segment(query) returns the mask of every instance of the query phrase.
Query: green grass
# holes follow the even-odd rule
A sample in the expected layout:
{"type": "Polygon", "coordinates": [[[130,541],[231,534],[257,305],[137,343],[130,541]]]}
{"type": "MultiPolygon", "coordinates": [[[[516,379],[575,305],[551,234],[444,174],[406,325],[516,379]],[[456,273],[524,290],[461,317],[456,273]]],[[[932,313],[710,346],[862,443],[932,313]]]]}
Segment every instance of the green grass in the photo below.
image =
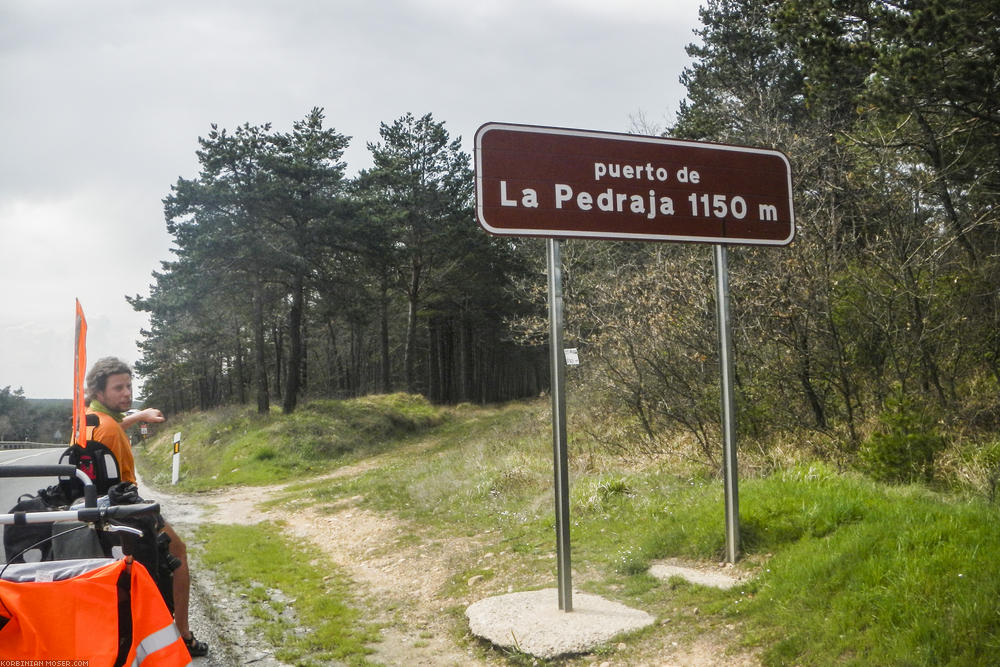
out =
{"type": "Polygon", "coordinates": [[[283,539],[280,525],[261,525],[253,526],[231,526],[207,525],[200,528],[196,536],[202,547],[201,563],[224,573],[226,582],[239,594],[246,595],[258,620],[253,627],[278,649],[276,654],[279,659],[297,665],[325,665],[334,660],[359,665],[369,664],[365,658],[372,651],[366,646],[377,638],[377,630],[364,620],[362,611],[352,600],[352,583],[315,549],[283,539]],[[298,633],[298,627],[308,628],[308,632],[298,633]]]}
{"type": "MultiPolygon", "coordinates": [[[[616,661],[648,662],[661,654],[665,641],[692,641],[705,633],[725,634],[735,650],[753,651],[766,664],[1000,665],[1000,524],[994,504],[932,492],[920,486],[888,486],[817,463],[796,465],[762,478],[740,480],[740,523],[744,556],[737,569],[753,576],[747,584],[728,591],[651,578],[646,572],[652,560],[678,557],[716,564],[725,554],[722,482],[715,478],[658,464],[626,465],[583,440],[571,442],[571,539],[575,586],[643,609],[669,622],[627,639],[625,650],[615,649],[616,661]]],[[[385,397],[363,402],[321,403],[289,418],[272,416],[255,431],[252,419],[238,413],[211,426],[215,433],[234,432],[229,449],[269,434],[299,433],[292,439],[313,452],[337,430],[349,430],[352,447],[306,469],[288,466],[302,454],[286,451],[289,438],[257,442],[255,464],[278,480],[302,476],[381,453],[379,464],[358,475],[302,482],[289,489],[289,497],[338,512],[343,500],[408,520],[424,536],[476,541],[491,555],[456,564],[445,595],[456,600],[475,592],[555,586],[552,460],[547,403],[533,402],[501,407],[434,409],[416,399],[385,397]],[[467,582],[478,578],[476,591],[467,582]]],[[[221,484],[222,473],[215,479],[193,476],[188,488],[221,484]]],[[[261,561],[254,550],[243,547],[232,556],[261,561]]],[[[216,456],[233,456],[224,448],[216,456]]]]}
{"type": "Polygon", "coordinates": [[[233,485],[263,485],[321,473],[382,451],[439,424],[444,417],[442,412],[422,398],[405,394],[392,394],[367,397],[350,401],[318,400],[308,402],[292,415],[285,415],[276,409],[267,415],[258,415],[252,407],[227,408],[205,413],[189,413],[158,427],[158,435],[141,444],[144,473],[153,484],[170,483],[173,433],[181,432],[181,469],[180,490],[195,491],[233,485]]]}
{"type": "Polygon", "coordinates": [[[962,502],[934,495],[918,487],[881,487],[865,480],[830,475],[823,481],[781,476],[749,485],[745,503],[750,514],[770,501],[771,509],[756,521],[748,517],[760,534],[770,518],[786,527],[781,538],[763,537],[758,548],[775,552],[755,585],[755,596],[742,608],[728,613],[748,615],[758,641],[767,646],[765,654],[773,664],[866,664],[961,665],[996,664],[1000,655],[1000,529],[996,509],[979,502],[962,502]]]}

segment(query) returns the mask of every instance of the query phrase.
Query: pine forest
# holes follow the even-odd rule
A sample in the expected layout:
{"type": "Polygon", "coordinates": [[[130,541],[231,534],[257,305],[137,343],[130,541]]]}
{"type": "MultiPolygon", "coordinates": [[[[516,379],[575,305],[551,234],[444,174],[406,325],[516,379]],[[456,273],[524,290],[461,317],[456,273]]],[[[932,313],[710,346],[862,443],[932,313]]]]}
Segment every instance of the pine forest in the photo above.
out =
{"type": "MultiPolygon", "coordinates": [[[[729,253],[740,438],[765,453],[784,441],[844,465],[859,464],[884,479],[931,479],[947,465],[945,451],[980,461],[978,485],[992,494],[1000,469],[1000,168],[1000,15],[995,1],[709,0],[701,10],[702,27],[688,48],[692,63],[680,76],[688,94],[665,129],[636,122],[636,133],[782,150],[792,164],[797,235],[788,248],[733,247],[729,253]]],[[[410,114],[380,124],[380,141],[368,144],[372,165],[353,176],[342,158],[349,141],[317,107],[284,131],[267,124],[212,129],[196,141],[199,173],[177,179],[164,199],[165,222],[174,242],[174,256],[155,273],[148,295],[128,299],[152,321],[141,340],[145,400],[173,413],[237,403],[291,412],[302,399],[410,391],[440,403],[488,403],[540,395],[549,388],[544,241],[490,236],[475,222],[473,162],[440,118],[410,114]]],[[[693,455],[713,465],[719,464],[719,372],[710,245],[563,241],[566,341],[584,360],[570,380],[589,411],[610,417],[601,439],[627,453],[663,452],[683,441],[693,455]]]]}

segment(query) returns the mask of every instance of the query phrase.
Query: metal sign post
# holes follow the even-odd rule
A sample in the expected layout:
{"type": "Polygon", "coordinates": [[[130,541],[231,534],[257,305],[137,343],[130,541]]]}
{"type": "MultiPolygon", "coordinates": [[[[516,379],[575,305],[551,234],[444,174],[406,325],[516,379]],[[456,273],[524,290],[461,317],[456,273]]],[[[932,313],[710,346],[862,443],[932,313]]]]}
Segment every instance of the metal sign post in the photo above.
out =
{"type": "Polygon", "coordinates": [[[562,345],[562,293],[558,239],[575,238],[609,240],[695,242],[715,244],[721,367],[728,561],[735,562],[739,551],[739,540],[732,355],[729,321],[729,294],[726,244],[784,246],[792,242],[795,232],[790,162],[779,150],[574,129],[487,122],[475,135],[476,210],[479,223],[486,232],[502,236],[548,238],[549,299],[551,332],[551,360],[560,608],[571,611],[571,602],[565,400],[565,366],[562,345]]]}
{"type": "Polygon", "coordinates": [[[555,514],[556,518],[559,609],[568,612],[572,611],[571,559],[570,552],[568,461],[566,426],[565,365],[563,355],[563,302],[560,248],[558,239],[547,239],[548,291],[550,327],[550,355],[553,426],[553,443],[555,482],[555,514]]]}
{"type": "Polygon", "coordinates": [[[739,556],[740,546],[737,460],[735,428],[733,353],[730,322],[729,289],[727,250],[724,244],[716,244],[714,248],[714,264],[716,283],[716,302],[720,357],[721,385],[721,409],[724,446],[723,467],[725,499],[725,525],[727,561],[734,564],[739,556]]]}

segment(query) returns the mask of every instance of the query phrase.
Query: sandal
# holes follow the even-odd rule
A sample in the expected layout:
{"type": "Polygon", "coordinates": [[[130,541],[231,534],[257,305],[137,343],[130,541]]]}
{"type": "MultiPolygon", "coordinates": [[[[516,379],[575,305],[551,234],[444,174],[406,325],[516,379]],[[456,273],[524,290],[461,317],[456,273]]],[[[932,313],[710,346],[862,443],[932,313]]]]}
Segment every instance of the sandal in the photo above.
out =
{"type": "Polygon", "coordinates": [[[191,657],[198,657],[207,655],[209,648],[208,644],[196,639],[192,632],[188,638],[182,638],[191,657]]]}

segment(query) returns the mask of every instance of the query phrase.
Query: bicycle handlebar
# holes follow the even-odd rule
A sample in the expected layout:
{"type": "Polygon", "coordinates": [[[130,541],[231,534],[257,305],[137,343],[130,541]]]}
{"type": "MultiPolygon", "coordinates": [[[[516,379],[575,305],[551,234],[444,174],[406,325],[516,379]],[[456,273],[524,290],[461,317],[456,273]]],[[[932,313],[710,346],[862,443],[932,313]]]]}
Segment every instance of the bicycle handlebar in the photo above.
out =
{"type": "Polygon", "coordinates": [[[138,514],[156,512],[161,508],[158,502],[125,505],[116,505],[105,507],[87,507],[77,510],[42,511],[34,512],[18,512],[7,514],[0,514],[0,525],[21,525],[70,522],[76,521],[90,523],[112,519],[124,519],[138,514]]]}
{"type": "Polygon", "coordinates": [[[66,464],[43,464],[39,465],[0,465],[0,478],[19,477],[45,477],[56,476],[61,477],[74,476],[84,484],[84,499],[86,508],[95,508],[97,504],[96,487],[86,473],[72,465],[66,464]]]}
{"type": "Polygon", "coordinates": [[[36,464],[32,465],[6,465],[0,466],[0,477],[33,477],[66,476],[74,475],[78,471],[75,466],[67,464],[36,464]]]}

